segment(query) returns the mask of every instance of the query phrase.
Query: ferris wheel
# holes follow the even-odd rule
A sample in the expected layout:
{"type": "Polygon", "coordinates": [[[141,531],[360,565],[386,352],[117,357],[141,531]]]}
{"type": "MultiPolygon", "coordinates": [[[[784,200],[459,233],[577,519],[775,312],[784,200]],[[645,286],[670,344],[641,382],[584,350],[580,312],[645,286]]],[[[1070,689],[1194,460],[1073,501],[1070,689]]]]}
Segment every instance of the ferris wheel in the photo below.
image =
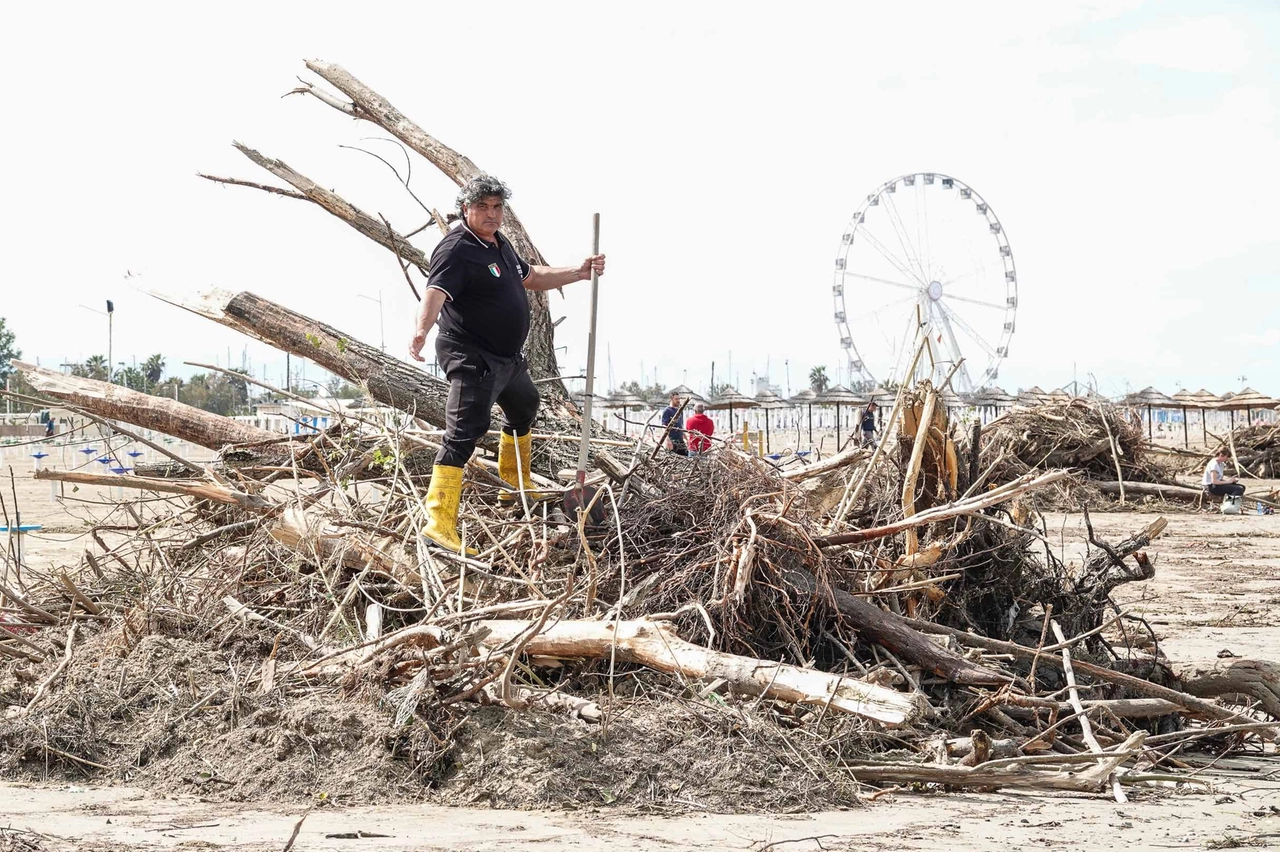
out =
{"type": "Polygon", "coordinates": [[[931,378],[936,385],[959,363],[952,385],[959,392],[970,392],[997,380],[1000,363],[1008,356],[1017,307],[1017,276],[1007,235],[989,204],[975,190],[956,179],[935,172],[902,175],[880,186],[857,208],[844,232],[835,264],[833,291],[836,324],[847,356],[850,384],[931,378]],[[904,376],[914,351],[917,330],[923,327],[930,344],[912,376],[904,376]]]}

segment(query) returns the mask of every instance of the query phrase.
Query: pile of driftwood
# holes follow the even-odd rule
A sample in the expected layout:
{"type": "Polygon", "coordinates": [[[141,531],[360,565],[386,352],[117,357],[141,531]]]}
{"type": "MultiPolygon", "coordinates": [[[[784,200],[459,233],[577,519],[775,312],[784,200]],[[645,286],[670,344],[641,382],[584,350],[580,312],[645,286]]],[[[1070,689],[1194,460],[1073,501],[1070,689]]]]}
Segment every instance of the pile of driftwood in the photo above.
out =
{"type": "Polygon", "coordinates": [[[1075,399],[1065,402],[1013,408],[983,427],[980,438],[983,452],[991,456],[998,477],[1009,478],[1032,471],[1061,468],[1070,469],[1085,481],[1112,482],[1119,480],[1162,482],[1167,477],[1147,451],[1147,442],[1140,426],[1131,419],[1124,408],[1101,401],[1075,399]]]}
{"type": "MultiPolygon", "coordinates": [[[[1130,409],[1098,400],[1075,399],[1065,402],[1014,408],[982,427],[977,427],[962,446],[965,451],[977,439],[996,479],[1007,479],[1037,471],[1068,469],[1073,475],[1039,499],[1042,505],[1072,510],[1084,502],[1096,502],[1102,498],[1117,498],[1121,504],[1145,498],[1146,502],[1210,508],[1218,502],[1212,498],[1206,499],[1199,487],[1178,484],[1175,475],[1189,456],[1197,459],[1194,466],[1180,472],[1198,479],[1208,456],[1151,445],[1130,409]]],[[[1253,465],[1270,471],[1270,448],[1276,437],[1275,427],[1256,427],[1238,431],[1223,444],[1230,447],[1233,440],[1250,449],[1240,451],[1235,470],[1253,474],[1253,465]]],[[[1274,506],[1274,496],[1249,495],[1248,501],[1274,506]]]]}
{"type": "MultiPolygon", "coordinates": [[[[420,534],[432,444],[429,430],[391,431],[352,418],[310,438],[274,436],[222,447],[215,463],[195,464],[154,443],[173,462],[162,477],[45,470],[37,478],[131,490],[97,527],[78,565],[5,565],[0,640],[0,763],[13,773],[126,778],[199,744],[213,778],[236,778],[219,759],[221,742],[251,728],[307,698],[378,705],[387,721],[387,753],[402,760],[424,787],[450,785],[470,708],[483,703],[538,717],[568,714],[585,727],[627,717],[638,697],[674,692],[722,707],[747,708],[824,741],[827,771],[855,785],[911,782],[1104,791],[1123,799],[1125,785],[1183,780],[1178,756],[1196,739],[1237,746],[1280,714],[1271,667],[1242,659],[1180,666],[1154,653],[1147,627],[1116,609],[1109,596],[1118,585],[1154,575],[1144,550],[1165,526],[1159,520],[1124,542],[1099,542],[1083,564],[1067,565],[1053,551],[1021,498],[1065,478],[1064,470],[993,482],[986,457],[959,454],[934,390],[925,383],[899,399],[901,426],[891,452],[872,458],[860,449],[811,465],[777,466],[727,447],[693,460],[602,435],[593,450],[607,522],[596,527],[549,504],[499,509],[492,460],[473,460],[462,517],[466,539],[481,551],[474,559],[430,548],[420,534]],[[223,661],[181,681],[159,662],[170,655],[223,661]],[[908,744],[919,756],[885,763],[876,752],[908,744]],[[843,715],[857,723],[833,738],[830,725],[843,715]]],[[[239,426],[174,403],[22,364],[32,386],[93,418],[110,412],[121,440],[143,440],[137,427],[182,424],[183,435],[208,445],[239,426]]],[[[546,454],[538,465],[548,481],[559,478],[546,454]]]]}
{"type": "Polygon", "coordinates": [[[1237,468],[1261,478],[1276,478],[1280,473],[1280,425],[1272,424],[1258,424],[1240,428],[1231,433],[1226,443],[1233,456],[1233,462],[1237,468]]]}
{"type": "MultiPolygon", "coordinates": [[[[903,390],[888,419],[889,442],[810,464],[792,455],[784,467],[725,446],[694,460],[595,429],[591,454],[605,522],[596,525],[546,504],[499,508],[496,466],[487,450],[469,464],[461,523],[475,559],[430,548],[422,536],[423,502],[446,397],[446,384],[332,327],[248,292],[215,292],[182,306],[359,383],[371,399],[410,415],[411,430],[349,416],[318,436],[280,436],[170,401],[19,364],[37,394],[99,421],[121,440],[148,443],[170,463],[125,475],[47,469],[36,475],[73,489],[95,485],[130,491],[88,528],[91,545],[71,564],[25,564],[6,554],[0,576],[0,768],[11,774],[155,779],[251,796],[284,764],[311,780],[352,789],[382,760],[403,768],[394,791],[484,786],[499,801],[492,768],[518,751],[551,777],[540,805],[573,798],[572,782],[584,776],[599,801],[689,803],[692,785],[722,783],[754,758],[767,776],[747,778],[719,807],[746,807],[750,797],[799,777],[796,802],[813,807],[818,784],[852,797],[864,783],[1035,787],[1123,794],[1127,784],[1198,783],[1178,770],[1191,743],[1252,748],[1280,715],[1272,666],[1242,659],[1179,664],[1161,657],[1149,629],[1110,600],[1116,586],[1153,576],[1146,548],[1165,526],[1158,520],[1121,543],[1096,540],[1083,564],[1064,561],[1026,498],[1069,477],[1064,469],[1141,463],[1124,424],[1069,407],[1049,420],[1050,439],[1015,414],[981,441],[961,440],[928,383],[903,390]],[[557,732],[505,751],[496,732],[477,733],[477,718],[557,732]],[[218,451],[215,461],[201,465],[145,438],[148,429],[218,451]],[[596,772],[617,749],[626,783],[599,793],[596,772]],[[679,759],[637,770],[658,739],[679,759]],[[660,720],[635,750],[644,713],[660,720]]],[[[539,485],[562,485],[581,420],[558,378],[545,300],[534,298],[529,364],[545,396],[533,459],[539,485]]],[[[376,123],[459,183],[479,171],[338,66],[307,63],[343,95],[301,89],[348,116],[376,123]]],[[[281,163],[242,147],[290,189],[222,179],[317,204],[393,252],[406,279],[427,270],[426,255],[397,231],[281,163]]],[[[509,233],[530,261],[541,258],[513,215],[509,233]]]]}

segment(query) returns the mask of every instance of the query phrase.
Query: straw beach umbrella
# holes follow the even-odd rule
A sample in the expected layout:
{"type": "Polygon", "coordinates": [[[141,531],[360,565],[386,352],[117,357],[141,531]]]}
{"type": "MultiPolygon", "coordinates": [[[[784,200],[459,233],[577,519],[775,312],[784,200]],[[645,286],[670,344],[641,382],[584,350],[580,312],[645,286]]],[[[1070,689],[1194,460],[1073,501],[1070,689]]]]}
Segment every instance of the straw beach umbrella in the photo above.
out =
{"type": "Polygon", "coordinates": [[[898,391],[894,390],[878,385],[865,395],[868,401],[875,402],[880,409],[885,410],[891,410],[897,401],[898,391]]]}
{"type": "Polygon", "coordinates": [[[1246,411],[1246,425],[1251,424],[1251,416],[1254,409],[1264,410],[1274,408],[1279,401],[1266,396],[1251,388],[1247,387],[1239,393],[1228,396],[1224,395],[1224,399],[1217,407],[1221,410],[1229,411],[1232,415],[1232,427],[1234,431],[1234,411],[1246,411]]]}
{"type": "Polygon", "coordinates": [[[1206,389],[1202,388],[1193,394],[1196,406],[1200,412],[1200,417],[1202,425],[1202,438],[1206,446],[1208,445],[1207,422],[1207,414],[1209,410],[1216,408],[1217,404],[1221,401],[1219,397],[1206,389]]]}
{"type": "Polygon", "coordinates": [[[675,394],[679,395],[681,399],[689,399],[691,403],[702,402],[707,402],[706,397],[693,390],[686,385],[680,384],[667,391],[666,398],[663,400],[664,406],[671,395],[675,394]]]}
{"type": "Polygon", "coordinates": [[[623,435],[627,436],[627,420],[626,413],[628,409],[641,409],[648,406],[648,402],[638,395],[631,393],[624,393],[611,396],[606,404],[607,408],[622,409],[623,435]]]}
{"type": "Polygon", "coordinates": [[[843,405],[865,405],[868,401],[855,393],[845,386],[837,384],[817,396],[814,403],[835,406],[836,420],[836,443],[837,451],[842,447],[840,429],[840,410],[843,405]]]}
{"type": "Polygon", "coordinates": [[[793,396],[787,401],[794,406],[805,405],[807,409],[808,430],[809,442],[811,446],[813,442],[812,427],[812,409],[817,393],[810,388],[806,388],[793,396]]]}
{"type": "Polygon", "coordinates": [[[770,411],[781,409],[789,407],[787,402],[771,391],[766,390],[758,393],[754,399],[758,408],[764,410],[765,436],[765,453],[770,452],[770,411]]]}
{"type": "Polygon", "coordinates": [[[730,432],[734,431],[733,413],[735,409],[748,409],[756,406],[755,401],[732,388],[729,388],[706,404],[709,410],[728,410],[730,419],[730,432]]]}
{"type": "Polygon", "coordinates": [[[1184,448],[1189,447],[1188,426],[1188,408],[1199,408],[1199,403],[1196,392],[1184,389],[1173,394],[1171,398],[1181,407],[1182,414],[1184,437],[1184,448]]]}
{"type": "Polygon", "coordinates": [[[973,393],[971,403],[980,409],[991,409],[991,420],[999,416],[1002,408],[1006,409],[1016,402],[1016,398],[997,386],[987,386],[973,393]]]}
{"type": "Polygon", "coordinates": [[[1056,404],[1061,404],[1070,403],[1074,399],[1072,395],[1061,388],[1056,388],[1047,394],[1049,401],[1056,404]]]}
{"type": "Polygon", "coordinates": [[[948,386],[948,387],[939,393],[939,401],[949,410],[965,407],[968,404],[963,397],[948,386]]]}
{"type": "Polygon", "coordinates": [[[1136,393],[1129,394],[1123,398],[1123,402],[1127,405],[1135,407],[1145,407],[1147,412],[1149,440],[1153,439],[1153,420],[1152,411],[1153,407],[1175,407],[1177,404],[1175,400],[1152,387],[1148,387],[1136,393]]]}
{"type": "MultiPolygon", "coordinates": [[[[586,397],[585,391],[575,391],[570,394],[570,399],[578,408],[580,412],[584,409],[586,397]]],[[[609,407],[610,398],[597,394],[592,394],[592,402],[593,408],[605,409],[609,407]]]]}
{"type": "Polygon", "coordinates": [[[1032,388],[1020,391],[1017,395],[1016,400],[1018,404],[1030,407],[1041,405],[1051,401],[1049,395],[1037,386],[1033,386],[1032,388]]]}

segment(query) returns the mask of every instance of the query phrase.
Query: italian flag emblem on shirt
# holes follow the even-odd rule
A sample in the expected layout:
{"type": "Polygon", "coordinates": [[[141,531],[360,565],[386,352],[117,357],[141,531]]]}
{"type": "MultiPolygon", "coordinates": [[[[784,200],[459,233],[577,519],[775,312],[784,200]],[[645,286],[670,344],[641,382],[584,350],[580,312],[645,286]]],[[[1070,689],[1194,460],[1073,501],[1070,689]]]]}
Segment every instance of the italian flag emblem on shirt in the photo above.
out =
{"type": "Polygon", "coordinates": [[[499,277],[502,275],[497,263],[493,263],[488,266],[489,270],[494,277],[499,277]]]}

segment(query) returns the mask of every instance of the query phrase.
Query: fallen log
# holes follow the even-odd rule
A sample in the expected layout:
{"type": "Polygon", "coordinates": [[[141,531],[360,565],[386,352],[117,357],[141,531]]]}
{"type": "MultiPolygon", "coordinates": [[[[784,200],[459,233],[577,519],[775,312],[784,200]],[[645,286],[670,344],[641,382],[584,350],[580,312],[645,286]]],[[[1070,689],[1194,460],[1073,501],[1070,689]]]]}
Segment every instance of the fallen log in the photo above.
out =
{"type": "Polygon", "coordinates": [[[867,460],[872,453],[866,449],[861,447],[852,447],[826,459],[810,464],[790,469],[781,473],[781,478],[795,482],[802,482],[817,477],[822,476],[845,467],[867,460]]]}
{"type": "Polygon", "coordinates": [[[164,397],[141,393],[116,384],[68,375],[21,361],[12,361],[13,365],[38,393],[74,404],[106,418],[127,423],[214,450],[229,444],[252,443],[280,439],[280,435],[164,397]]]}
{"type": "MultiPolygon", "coordinates": [[[[594,621],[558,621],[530,639],[522,648],[528,655],[565,659],[592,659],[613,658],[691,679],[723,679],[734,691],[793,703],[825,707],[871,719],[889,725],[900,725],[920,719],[928,709],[921,694],[903,693],[841,675],[764,660],[719,652],[682,640],[669,625],[645,620],[610,622],[594,621]]],[[[524,620],[480,621],[479,626],[490,631],[483,643],[496,649],[513,643],[535,624],[524,620]]]]}
{"type": "Polygon", "coordinates": [[[332,327],[247,291],[237,293],[216,289],[200,295],[194,302],[154,292],[155,297],[253,337],[278,349],[310,360],[345,380],[366,385],[373,399],[421,418],[437,426],[444,426],[449,384],[332,327]]]}
{"type": "Polygon", "coordinates": [[[238,491],[220,484],[208,481],[180,481],[169,479],[158,479],[128,475],[100,474],[76,471],[59,471],[46,468],[35,472],[34,478],[38,480],[50,480],[108,487],[118,487],[172,494],[259,510],[272,508],[274,504],[257,495],[238,491]]]}
{"type": "Polygon", "coordinates": [[[1146,731],[1137,731],[1114,751],[1095,755],[1054,755],[1005,758],[976,766],[896,763],[844,766],[856,780],[873,783],[934,783],[955,786],[977,786],[987,788],[1012,787],[1094,793],[1101,792],[1108,783],[1108,778],[1124,761],[1137,755],[1146,736],[1146,731]],[[1057,763],[1063,767],[1057,771],[1035,770],[1030,767],[1036,763],[1057,763]],[[1092,766],[1075,773],[1065,771],[1067,766],[1082,762],[1094,762],[1092,766]]]}
{"type": "Polygon", "coordinates": [[[1257,701],[1261,710],[1274,719],[1280,720],[1280,664],[1262,660],[1227,657],[1206,662],[1187,662],[1171,663],[1170,666],[1182,689],[1191,694],[1203,698],[1229,698],[1241,696],[1257,701]]]}
{"type": "MultiPolygon", "coordinates": [[[[1193,714],[1216,720],[1232,720],[1238,718],[1238,714],[1191,694],[1177,691],[1137,677],[1077,660],[1073,660],[1074,669],[1097,679],[1116,684],[1148,697],[1165,699],[1193,714]]],[[[942,625],[916,619],[902,619],[906,624],[920,632],[951,636],[961,643],[997,653],[1011,654],[1028,659],[1039,657],[1040,665],[1050,664],[1062,669],[1062,659],[1016,643],[993,639],[942,625]]]]}
{"type": "MultiPolygon", "coordinates": [[[[150,293],[157,298],[250,336],[276,348],[313,361],[341,378],[367,387],[373,399],[440,427],[445,426],[445,410],[449,388],[448,383],[330,326],[247,291],[235,293],[215,288],[191,301],[156,292],[150,293]]],[[[563,408],[544,408],[538,413],[543,426],[553,432],[572,432],[580,430],[581,422],[576,412],[563,408]]],[[[577,457],[569,444],[552,443],[547,448],[556,461],[577,457]]],[[[493,450],[497,447],[496,432],[481,438],[478,445],[493,450]]],[[[597,428],[596,434],[606,434],[597,428]]]]}
{"type": "Polygon", "coordinates": [[[783,582],[794,591],[809,596],[819,602],[827,602],[865,639],[884,647],[904,659],[952,682],[965,685],[997,685],[1010,683],[1010,676],[968,660],[922,635],[913,622],[881,609],[845,591],[819,582],[812,574],[798,569],[784,571],[783,582]]]}
{"type": "MultiPolygon", "coordinates": [[[[1203,493],[1202,489],[1183,486],[1125,480],[1123,484],[1123,492],[1128,495],[1150,496],[1165,499],[1183,500],[1189,502],[1201,501],[1203,493]]],[[[1122,491],[1118,482],[1105,482],[1097,484],[1102,494],[1117,495],[1122,491]]],[[[1244,499],[1250,502],[1254,502],[1280,509],[1280,503],[1251,494],[1246,493],[1244,499]]]]}

